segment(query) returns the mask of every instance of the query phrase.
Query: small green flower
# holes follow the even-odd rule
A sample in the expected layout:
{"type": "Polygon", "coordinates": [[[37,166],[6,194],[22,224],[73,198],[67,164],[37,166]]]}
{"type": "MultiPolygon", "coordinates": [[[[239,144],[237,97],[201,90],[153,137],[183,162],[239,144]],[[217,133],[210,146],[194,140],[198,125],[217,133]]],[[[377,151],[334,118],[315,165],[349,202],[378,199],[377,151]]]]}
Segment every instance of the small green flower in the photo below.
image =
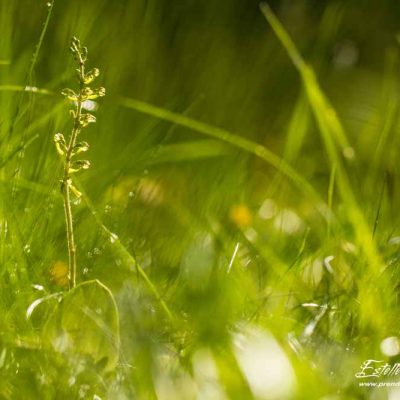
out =
{"type": "Polygon", "coordinates": [[[71,163],[70,167],[68,172],[71,174],[78,172],[83,169],[84,170],[89,169],[90,167],[90,162],[87,160],[76,160],[71,163]]]}
{"type": "Polygon", "coordinates": [[[87,126],[91,123],[95,123],[96,121],[96,117],[91,114],[87,113],[85,114],[81,114],[79,121],[79,122],[83,128],[87,126]]]}
{"type": "Polygon", "coordinates": [[[66,88],[61,91],[62,96],[63,95],[66,96],[69,100],[74,101],[78,101],[78,94],[77,94],[72,90],[68,88],[66,88]]]}
{"type": "Polygon", "coordinates": [[[85,87],[82,91],[81,90],[80,97],[82,101],[88,100],[92,100],[96,99],[100,97],[104,97],[105,95],[105,89],[104,87],[96,88],[98,89],[93,89],[89,87],[85,87]]]}
{"type": "Polygon", "coordinates": [[[79,154],[79,153],[88,151],[89,147],[89,144],[86,142],[78,142],[74,147],[73,151],[73,155],[79,154]]]}
{"type": "Polygon", "coordinates": [[[54,140],[57,152],[62,156],[64,156],[67,150],[66,142],[64,137],[63,134],[59,133],[58,133],[54,135],[54,140]]]}
{"type": "Polygon", "coordinates": [[[93,69],[89,71],[89,72],[85,74],[84,78],[84,82],[85,84],[89,84],[95,80],[100,74],[100,72],[98,68],[93,68],[93,69]]]}

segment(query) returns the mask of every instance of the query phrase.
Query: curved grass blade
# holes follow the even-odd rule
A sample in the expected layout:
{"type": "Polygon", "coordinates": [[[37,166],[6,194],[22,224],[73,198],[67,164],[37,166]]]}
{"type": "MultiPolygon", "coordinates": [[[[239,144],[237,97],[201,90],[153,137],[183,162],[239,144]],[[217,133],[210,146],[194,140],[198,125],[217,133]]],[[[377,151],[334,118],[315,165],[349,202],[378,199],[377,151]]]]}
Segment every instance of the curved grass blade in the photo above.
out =
{"type": "Polygon", "coordinates": [[[326,133],[334,138],[340,147],[344,156],[350,158],[354,158],[354,151],[350,145],[345,133],[343,126],[338,118],[334,109],[320,87],[314,72],[311,67],[307,65],[291,38],[270,8],[267,3],[261,3],[260,8],[265,17],[283,46],[286,50],[294,65],[300,74],[313,112],[319,125],[324,125],[327,131],[326,133]]]}
{"type": "Polygon", "coordinates": [[[324,218],[330,215],[325,202],[319,195],[308,181],[288,164],[278,156],[263,146],[225,130],[168,110],[135,99],[127,98],[121,98],[120,104],[125,107],[190,129],[197,132],[223,141],[257,156],[275,168],[289,178],[296,186],[299,190],[311,199],[316,207],[324,218]]]}
{"type": "MultiPolygon", "coordinates": [[[[46,17],[44,22],[42,28],[40,35],[33,54],[25,80],[26,85],[31,85],[34,71],[38,58],[44,40],[45,34],[46,34],[53,9],[55,0],[51,0],[51,1],[47,3],[47,8],[48,6],[46,17]]],[[[24,93],[21,93],[10,127],[8,132],[8,136],[11,137],[15,128],[15,125],[19,115],[24,95],[24,93]]]]}
{"type": "Polygon", "coordinates": [[[23,143],[21,143],[18,145],[7,154],[4,158],[0,159],[0,169],[2,168],[12,159],[21,151],[25,150],[30,145],[37,139],[39,138],[39,134],[36,134],[23,143]]]}
{"type": "Polygon", "coordinates": [[[44,22],[37,45],[36,45],[34,53],[33,53],[31,61],[26,80],[28,83],[31,81],[33,74],[38,58],[42,45],[49,23],[52,13],[54,5],[55,0],[52,0],[47,3],[48,10],[47,8],[47,13],[46,18],[44,22]]]}
{"type": "Polygon", "coordinates": [[[270,8],[267,3],[261,3],[260,7],[262,12],[291,59],[294,65],[300,74],[316,120],[332,167],[336,168],[336,182],[339,194],[346,208],[347,216],[353,227],[357,242],[361,249],[369,269],[360,279],[358,296],[360,304],[360,321],[373,326],[377,329],[381,329],[385,322],[383,317],[377,319],[376,314],[385,315],[384,311],[393,300],[393,291],[387,289],[394,287],[383,274],[384,264],[374,241],[372,230],[367,222],[354,193],[341,156],[338,151],[337,146],[341,148],[342,154],[347,158],[354,158],[354,151],[349,145],[342,126],[333,108],[320,88],[313,70],[303,59],[291,38],[270,8]],[[370,305],[375,302],[376,313],[371,314],[370,305]],[[384,291],[388,294],[382,299],[378,294],[384,291]]]}
{"type": "Polygon", "coordinates": [[[116,252],[121,256],[130,270],[136,270],[139,275],[143,280],[150,291],[160,304],[162,310],[170,321],[174,321],[174,316],[156,287],[144,270],[139,264],[135,258],[127,249],[120,240],[118,236],[107,228],[102,221],[91,201],[85,193],[77,178],[76,183],[82,195],[83,200],[95,219],[95,220],[99,226],[107,236],[116,252]]]}
{"type": "Polygon", "coordinates": [[[220,141],[214,140],[196,140],[194,141],[177,143],[159,146],[156,150],[152,149],[144,154],[143,158],[149,160],[149,164],[154,165],[154,164],[183,162],[209,158],[225,156],[230,154],[230,147],[220,141]]]}
{"type": "Polygon", "coordinates": [[[28,321],[31,317],[36,308],[41,304],[49,300],[54,299],[59,299],[62,295],[62,293],[54,293],[37,299],[31,303],[27,309],[26,314],[26,318],[28,321]]]}
{"type": "Polygon", "coordinates": [[[105,371],[113,372],[118,365],[120,344],[119,315],[116,302],[110,289],[98,280],[91,280],[81,283],[68,292],[64,294],[45,323],[42,335],[43,346],[47,346],[68,357],[83,356],[90,357],[96,365],[105,371]]]}

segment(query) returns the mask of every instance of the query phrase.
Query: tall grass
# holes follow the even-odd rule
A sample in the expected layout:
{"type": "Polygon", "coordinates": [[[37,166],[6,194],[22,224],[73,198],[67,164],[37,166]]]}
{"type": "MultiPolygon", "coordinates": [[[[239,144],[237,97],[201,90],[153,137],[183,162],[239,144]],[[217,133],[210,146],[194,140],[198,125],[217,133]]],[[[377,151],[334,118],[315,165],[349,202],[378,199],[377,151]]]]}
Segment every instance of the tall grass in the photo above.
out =
{"type": "Polygon", "coordinates": [[[398,49],[395,43],[395,3],[357,5],[333,2],[271,2],[271,6],[233,0],[217,2],[108,1],[30,2],[0,2],[0,286],[0,399],[321,399],[396,399],[395,388],[360,387],[356,374],[365,360],[374,359],[394,364],[398,357],[398,187],[398,49]],[[67,251],[60,182],[65,166],[54,154],[54,132],[71,132],[70,105],[59,93],[73,81],[76,67],[67,50],[70,37],[75,34],[90,48],[89,65],[101,65],[107,94],[99,108],[98,99],[92,99],[90,112],[98,121],[86,130],[92,146],[87,158],[92,168],[73,178],[74,190],[81,196],[70,204],[76,250],[76,285],[67,251]]]}

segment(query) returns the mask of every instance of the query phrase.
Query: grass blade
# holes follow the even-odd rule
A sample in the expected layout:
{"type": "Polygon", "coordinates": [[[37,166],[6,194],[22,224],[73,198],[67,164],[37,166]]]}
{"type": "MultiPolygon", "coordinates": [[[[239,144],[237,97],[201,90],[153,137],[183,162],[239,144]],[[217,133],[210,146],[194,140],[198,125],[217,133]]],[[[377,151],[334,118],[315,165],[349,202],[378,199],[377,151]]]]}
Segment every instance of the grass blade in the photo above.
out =
{"type": "Polygon", "coordinates": [[[326,218],[328,211],[326,204],[308,181],[296,171],[291,166],[278,156],[263,146],[225,130],[168,110],[139,100],[128,98],[121,98],[120,103],[122,106],[187,128],[194,131],[220,140],[253,154],[268,163],[290,179],[298,189],[312,200],[315,206],[321,213],[326,218]]]}
{"type": "Polygon", "coordinates": [[[260,9],[288,54],[301,76],[312,109],[319,125],[325,125],[330,128],[327,133],[333,136],[341,148],[344,155],[348,158],[354,158],[353,150],[350,146],[344,130],[338,118],[334,109],[324,94],[320,87],[313,70],[307,65],[294,43],[275,15],[270,8],[267,3],[261,3],[260,9]]]}
{"type": "Polygon", "coordinates": [[[139,275],[143,280],[150,291],[154,296],[160,304],[161,308],[169,320],[173,322],[174,317],[171,311],[162,297],[154,283],[151,280],[144,270],[139,264],[135,258],[127,249],[120,240],[118,236],[114,233],[109,230],[104,224],[98,214],[94,206],[91,201],[85,193],[82,187],[76,179],[77,186],[82,194],[82,198],[97,223],[109,239],[112,244],[120,256],[121,255],[125,261],[126,260],[128,265],[132,268],[136,269],[139,275]]]}
{"type": "Polygon", "coordinates": [[[393,291],[393,286],[383,274],[384,264],[373,239],[373,233],[356,199],[341,156],[338,151],[337,146],[341,148],[342,154],[347,158],[353,158],[355,152],[349,145],[342,126],[333,108],[321,89],[312,68],[308,66],[301,56],[293,41],[271,9],[266,3],[262,3],[260,7],[262,12],[291,59],[294,65],[300,74],[312,109],[320,131],[332,168],[334,167],[338,192],[343,202],[346,206],[346,214],[353,228],[357,242],[361,249],[369,268],[368,273],[363,274],[359,283],[358,296],[363,323],[368,323],[380,330],[385,323],[383,318],[376,319],[376,314],[384,315],[384,311],[392,301],[393,291]],[[377,312],[372,315],[370,311],[370,304],[374,301],[377,312]],[[378,293],[385,290],[387,294],[384,299],[378,297],[378,293]]]}

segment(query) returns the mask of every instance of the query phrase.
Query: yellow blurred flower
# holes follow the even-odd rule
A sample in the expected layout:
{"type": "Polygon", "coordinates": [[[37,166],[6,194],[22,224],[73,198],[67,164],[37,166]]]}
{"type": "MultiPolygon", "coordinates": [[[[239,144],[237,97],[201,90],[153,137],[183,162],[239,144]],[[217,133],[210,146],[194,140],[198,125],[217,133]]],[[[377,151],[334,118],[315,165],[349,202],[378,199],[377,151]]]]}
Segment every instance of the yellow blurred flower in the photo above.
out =
{"type": "Polygon", "coordinates": [[[157,206],[161,205],[164,201],[164,197],[162,185],[157,181],[152,179],[146,178],[142,178],[138,186],[138,196],[142,202],[148,205],[157,206]]]}
{"type": "Polygon", "coordinates": [[[131,177],[126,177],[118,182],[117,184],[109,188],[106,194],[107,199],[112,201],[112,203],[123,207],[128,205],[129,198],[135,197],[142,202],[150,206],[158,206],[162,204],[164,200],[164,195],[162,186],[158,181],[148,178],[143,178],[138,181],[131,177]]]}
{"type": "Polygon", "coordinates": [[[50,271],[50,278],[53,283],[59,286],[63,287],[67,287],[69,282],[68,277],[68,266],[65,262],[61,261],[57,261],[51,266],[50,271]]]}
{"type": "Polygon", "coordinates": [[[126,177],[118,182],[116,185],[109,188],[106,196],[109,201],[110,199],[112,203],[122,207],[127,205],[129,198],[129,194],[134,192],[135,187],[136,183],[134,179],[130,177],[126,177]]]}
{"type": "Polygon", "coordinates": [[[238,204],[240,205],[234,205],[230,208],[229,215],[230,220],[238,227],[241,228],[245,228],[250,226],[253,220],[253,216],[251,211],[247,206],[243,204],[238,204]]]}

